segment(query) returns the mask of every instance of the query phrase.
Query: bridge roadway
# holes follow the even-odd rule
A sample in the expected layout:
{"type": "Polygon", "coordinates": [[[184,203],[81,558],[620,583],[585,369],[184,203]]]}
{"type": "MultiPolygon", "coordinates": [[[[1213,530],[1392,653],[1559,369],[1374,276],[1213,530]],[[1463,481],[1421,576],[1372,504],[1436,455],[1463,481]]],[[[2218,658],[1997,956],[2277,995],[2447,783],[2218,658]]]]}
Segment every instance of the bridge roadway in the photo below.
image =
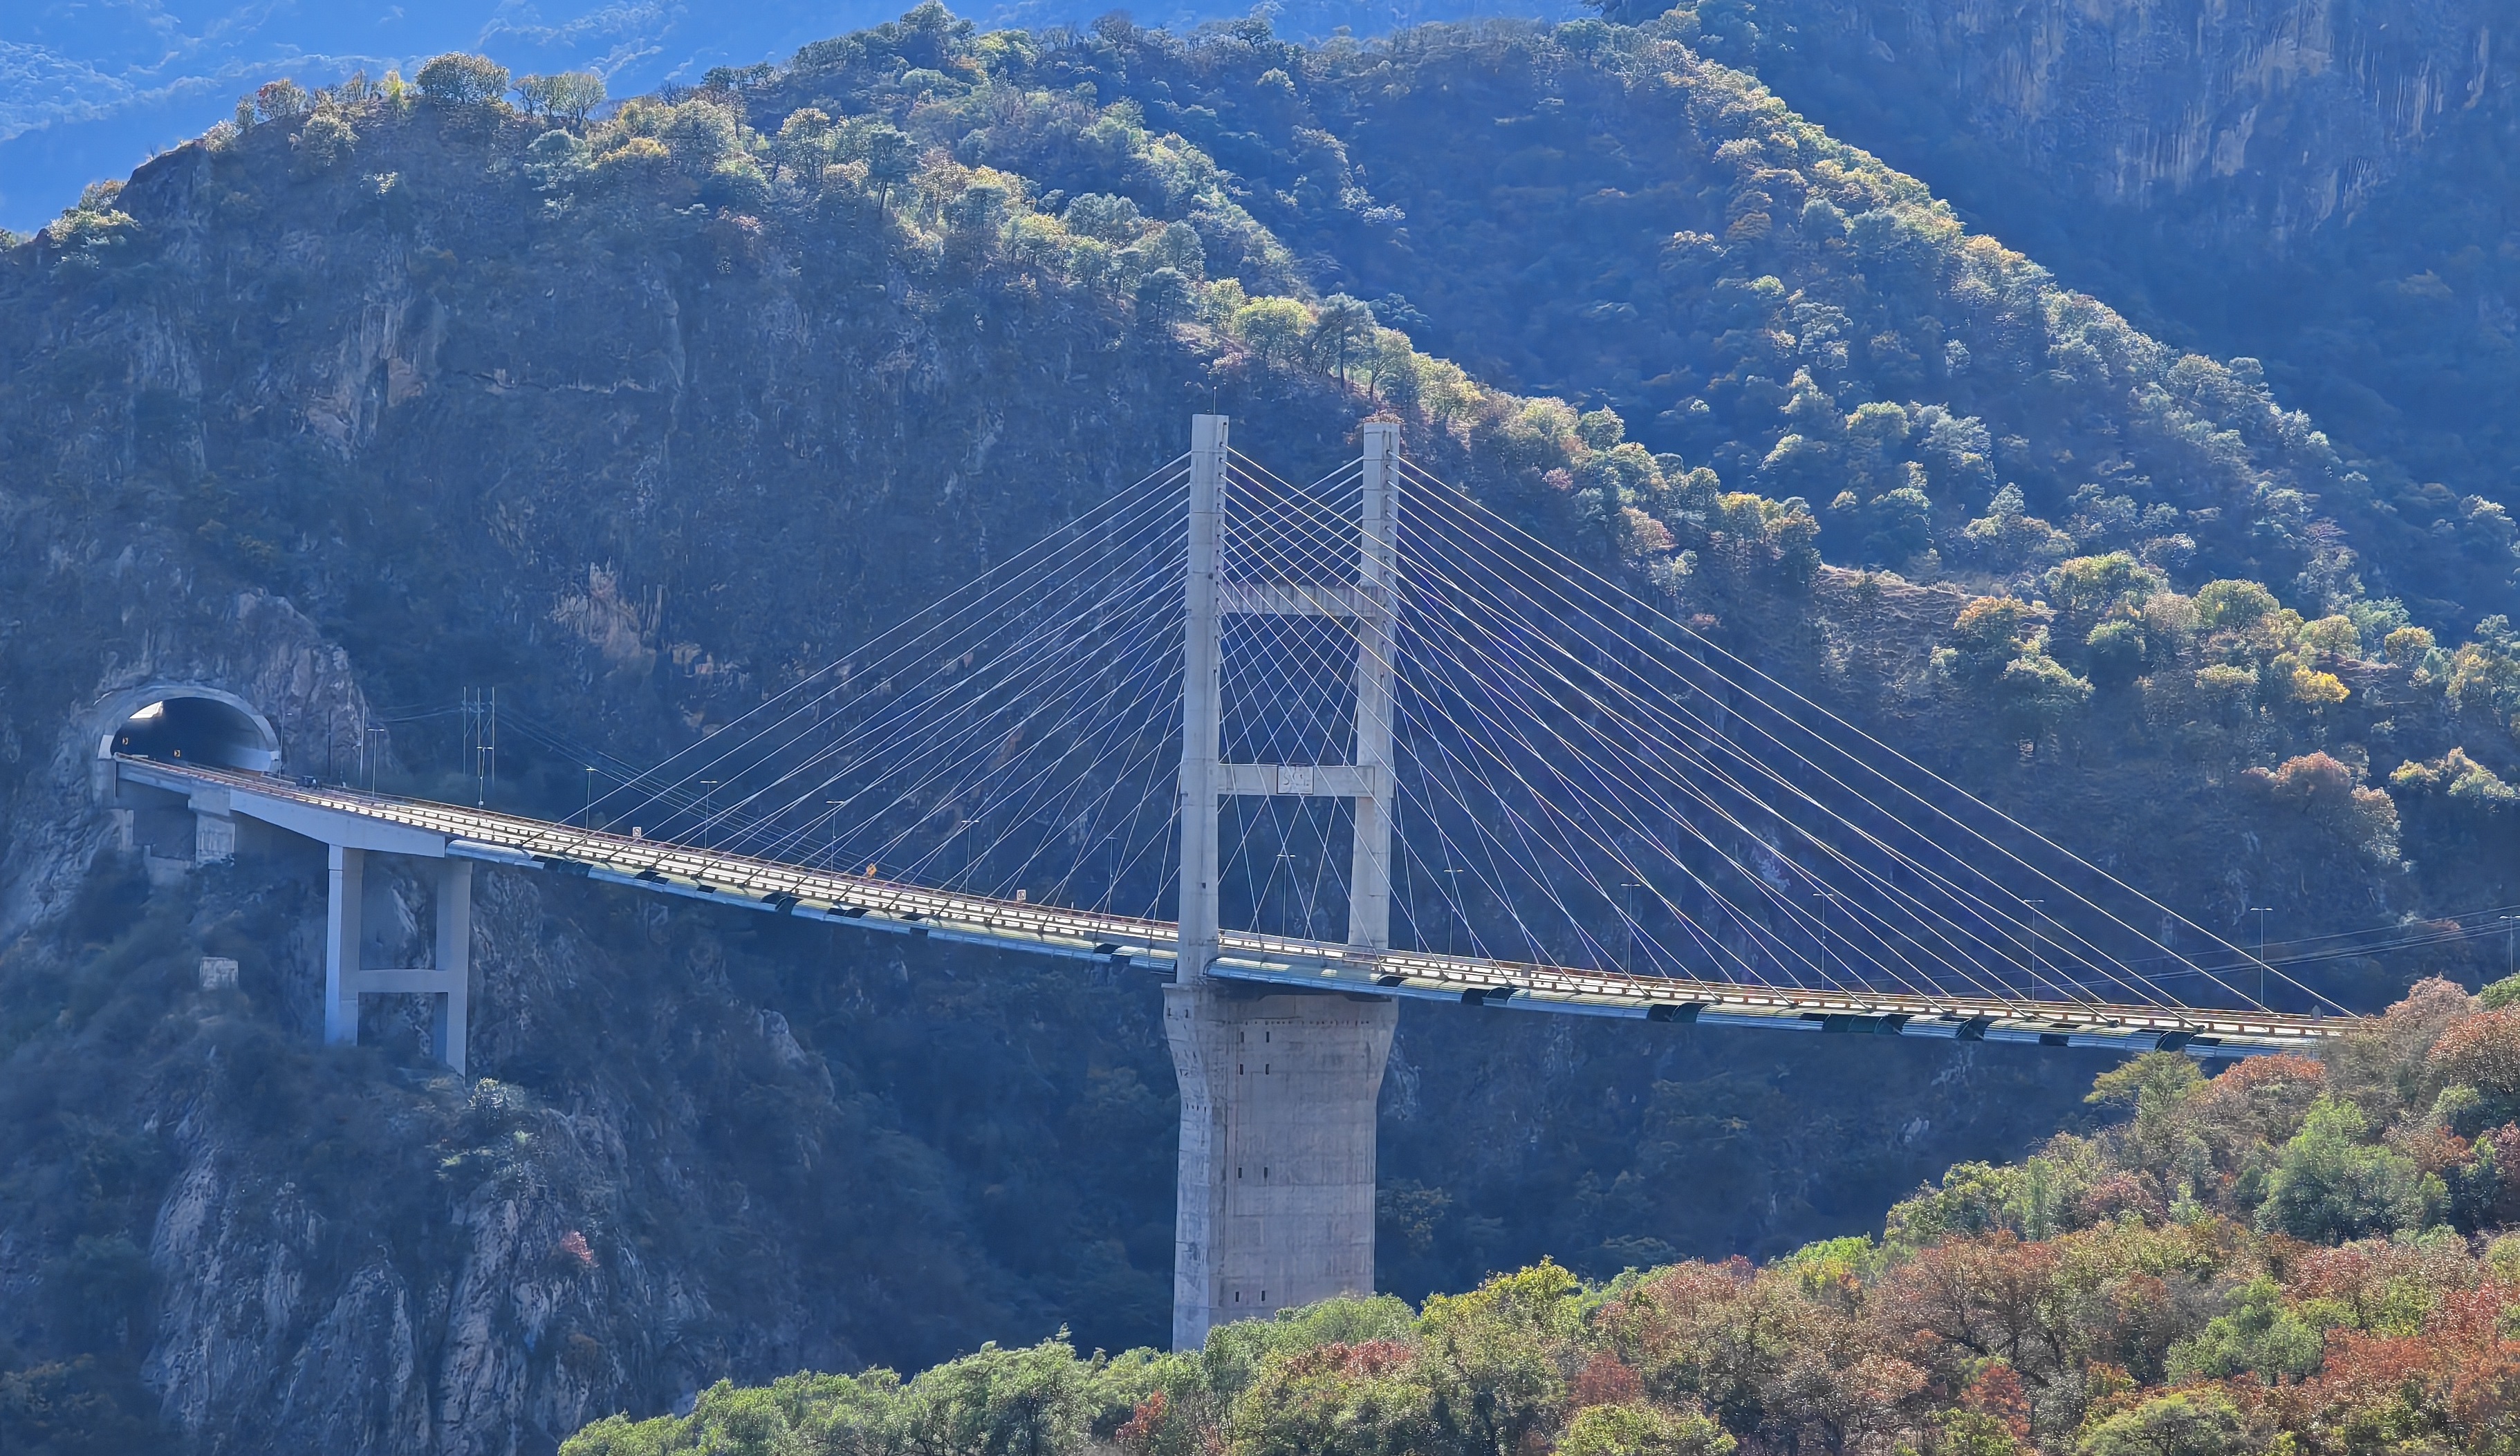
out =
{"type": "MultiPolygon", "coordinates": [[[[470,808],[303,783],[275,775],[117,755],[116,771],[124,780],[186,795],[196,809],[242,816],[333,843],[355,842],[364,825],[378,850],[444,856],[573,875],[712,903],[919,937],[1147,968],[1166,968],[1177,958],[1175,924],[944,891],[470,808]]],[[[1366,951],[1328,943],[1227,930],[1211,975],[1236,981],[1662,1022],[1952,1038],[2129,1051],[2181,1048],[2195,1056],[2227,1057],[2308,1050],[2352,1030],[2358,1019],[2220,1010],[1797,989],[1582,970],[1411,950],[1366,951]]]]}

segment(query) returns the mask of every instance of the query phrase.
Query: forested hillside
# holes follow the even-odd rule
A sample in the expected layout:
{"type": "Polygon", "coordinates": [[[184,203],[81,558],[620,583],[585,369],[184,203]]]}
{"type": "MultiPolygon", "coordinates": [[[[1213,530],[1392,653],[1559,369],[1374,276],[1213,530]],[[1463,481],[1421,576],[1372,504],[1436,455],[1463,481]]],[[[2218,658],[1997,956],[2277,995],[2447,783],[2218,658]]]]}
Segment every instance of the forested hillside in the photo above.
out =
{"type": "MultiPolygon", "coordinates": [[[[2355,10],[2290,0],[2104,8],[2044,3],[2005,7],[1881,0],[1722,0],[1672,12],[1703,53],[1751,69],[1811,119],[1925,181],[1965,216],[2174,342],[2217,354],[2257,356],[2284,399],[2312,414],[2370,475],[2378,498],[2414,529],[2456,532],[2468,495],[2513,506],[2520,451],[2503,407],[2516,385],[2513,300],[2520,295],[2520,224],[2511,159],[2520,154],[2520,82],[2500,7],[2483,0],[2448,0],[2355,10]]],[[[1642,21],[1664,10],[1657,0],[1603,8],[1642,21]]]]}
{"type": "Polygon", "coordinates": [[[2480,1000],[2433,980],[2324,1062],[2278,1055],[2204,1078],[2184,1056],[2149,1053],[2098,1077],[2090,1097],[2110,1119],[2091,1135],[2060,1135],[2020,1164],[1961,1166],[1890,1212],[1882,1231],[1813,1244],[1774,1262],[1688,1262],[1588,1283],[1548,1262],[1412,1307],[1397,1299],[1336,1301],[1213,1331],[1202,1351],[1078,1355],[1064,1340],[979,1352],[919,1374],[797,1375],[763,1389],[712,1388],[688,1418],[599,1422],[562,1446],[563,1456],[795,1456],[956,1450],[1326,1456],[1538,1450],[1611,1456],[1892,1450],[1972,1456],[2026,1451],[2152,1456],[2506,1450],[2520,1434],[2512,1317],[2520,1308],[2520,1188],[2506,1176],[2520,1140],[2519,981],[2497,984],[2480,1000]]]}
{"type": "MultiPolygon", "coordinates": [[[[1173,1099],[1151,984],[628,900],[588,884],[485,872],[471,1084],[435,1074],[385,1018],[358,1051],[316,1050],[322,865],[242,865],[156,885],[114,851],[84,775],[101,693],[160,678],[219,683],[265,706],[300,771],[338,777],[383,725],[384,786],[456,794],[456,700],[476,685],[630,762],[659,759],[1179,452],[1197,408],[1291,474],[1345,458],[1358,419],[1389,411],[1420,461],[1726,644],[2226,935],[2269,905],[2283,939],[2401,926],[2508,903],[2520,639],[2487,608],[2513,567],[2508,515],[2477,500],[2451,530],[2415,529],[2250,364],[2171,349],[1693,49],[1683,23],[1430,28],[1373,44],[1287,45],[1255,22],[1176,37],[1130,27],[983,35],[933,6],[762,70],[588,114],[467,56],[317,94],[284,82],[0,256],[0,1416],[9,1439],[85,1448],[542,1450],[605,1412],[668,1410],[722,1377],[928,1364],[988,1340],[1026,1346],[1065,1324],[1089,1349],[1156,1339],[1169,1291],[1173,1099]],[[239,960],[236,989],[200,990],[202,954],[239,960]]],[[[1951,1163],[2010,1158],[2072,1118],[2090,1064],[1964,1046],[1600,1027],[1441,1007],[1405,1016],[1383,1100],[1383,1282],[1413,1300],[1544,1257],[1594,1281],[1681,1257],[1770,1257],[1854,1230],[1951,1163]]],[[[2333,994],[2376,1007],[2428,967],[2477,978],[2456,941],[2421,959],[2340,956],[2310,973],[2333,994]]],[[[499,802],[560,816],[584,802],[579,762],[511,749],[499,802]]]]}

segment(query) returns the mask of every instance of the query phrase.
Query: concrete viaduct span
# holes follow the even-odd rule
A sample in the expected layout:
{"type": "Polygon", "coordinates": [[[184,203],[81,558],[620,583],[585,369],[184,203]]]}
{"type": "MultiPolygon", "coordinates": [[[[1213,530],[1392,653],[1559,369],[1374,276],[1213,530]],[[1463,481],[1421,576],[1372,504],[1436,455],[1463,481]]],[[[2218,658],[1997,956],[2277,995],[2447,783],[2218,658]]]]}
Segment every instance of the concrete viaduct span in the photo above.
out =
{"type": "Polygon", "coordinates": [[[1351,574],[1343,586],[1232,577],[1225,568],[1222,499],[1230,450],[1228,420],[1201,415],[1192,423],[1182,618],[1177,920],[1134,917],[813,864],[322,783],[283,772],[277,736],[251,705],[219,689],[180,684],[132,690],[111,704],[95,764],[122,842],[163,874],[296,840],[322,845],[328,871],[324,1039],[354,1043],[364,994],[428,996],[432,1055],[462,1074],[472,995],[471,886],[476,865],[577,876],[635,890],[888,933],[1169,972],[1164,1022],[1181,1090],[1173,1342],[1194,1348],[1212,1326],[1374,1286],[1375,1106],[1400,999],[1422,999],[1633,1020],[2235,1056],[2311,1047],[2351,1031],[2355,1018],[2091,998],[1768,984],[1393,947],[1394,812],[1401,802],[1394,724],[1404,560],[1399,551],[1400,427],[1365,424],[1351,574]],[[1223,760],[1225,625],[1235,616],[1333,618],[1355,645],[1348,687],[1353,751],[1347,763],[1239,764],[1223,760]],[[1334,941],[1220,925],[1220,807],[1233,797],[1344,799],[1352,814],[1346,938],[1334,941]],[[434,946],[426,965],[384,965],[369,859],[380,854],[414,862],[434,881],[434,946]]]}

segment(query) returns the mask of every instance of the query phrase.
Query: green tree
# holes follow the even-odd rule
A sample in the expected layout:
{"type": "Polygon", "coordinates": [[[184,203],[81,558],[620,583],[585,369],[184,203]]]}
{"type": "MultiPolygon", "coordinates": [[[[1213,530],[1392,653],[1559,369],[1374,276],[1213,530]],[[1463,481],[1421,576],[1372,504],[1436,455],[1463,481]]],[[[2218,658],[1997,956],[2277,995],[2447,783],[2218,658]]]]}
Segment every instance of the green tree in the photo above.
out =
{"type": "Polygon", "coordinates": [[[2243,1374],[2299,1379],[2317,1372],[2324,1356],[2322,1334],[2285,1306],[2281,1288],[2272,1276],[2261,1275],[2241,1290],[2230,1311],[2210,1321],[2202,1332],[2171,1347],[2166,1361],[2169,1378],[2177,1383],[2227,1378],[2243,1374]]]}
{"type": "Polygon", "coordinates": [[[918,154],[916,146],[907,134],[888,124],[879,123],[860,129],[851,139],[853,151],[867,162],[869,182],[878,187],[879,213],[888,217],[889,195],[894,188],[908,181],[916,169],[918,154]]]}
{"type": "Polygon", "coordinates": [[[2078,1446],[2084,1456],[2226,1456],[2242,1449],[2242,1430],[2238,1415],[2228,1399],[2211,1390],[2171,1392],[2147,1401],[2133,1410],[2112,1415],[2090,1429],[2078,1446]]]}
{"type": "Polygon", "coordinates": [[[255,120],[261,122],[285,121],[306,113],[315,105],[312,95],[288,77],[263,84],[252,97],[252,108],[255,120]]]}
{"type": "Polygon", "coordinates": [[[1233,333],[1251,349],[1265,365],[1280,365],[1292,357],[1312,320],[1302,304],[1291,298],[1273,296],[1256,299],[1236,310],[1230,325],[1233,333]]]}
{"type": "Polygon", "coordinates": [[[1026,1348],[1004,1349],[992,1345],[918,1375],[905,1391],[904,1420],[913,1449],[958,1456],[1068,1456],[1083,1449],[1087,1434],[1087,1364],[1079,1359],[1061,1332],[1059,1336],[1026,1348]]]}
{"type": "Polygon", "coordinates": [[[415,79],[424,99],[441,107],[462,108],[486,106],[505,94],[509,85],[509,70],[483,56],[447,52],[423,65],[415,79]]]}
{"type": "Polygon", "coordinates": [[[1172,323],[1188,318],[1194,309],[1193,286],[1180,270],[1170,267],[1153,269],[1141,280],[1135,291],[1136,301],[1143,316],[1153,322],[1172,323]]]}
{"type": "Polygon", "coordinates": [[[1388,1339],[1354,1344],[1336,1343],[1290,1351],[1268,1360],[1255,1383],[1235,1401],[1224,1432],[1230,1456],[1410,1456],[1441,1446],[1443,1434],[1420,1356],[1407,1345],[1388,1339]]]}
{"type": "Polygon", "coordinates": [[[2247,631],[2279,609],[2272,593],[2257,583],[2244,580],[2218,580],[2207,584],[2197,591],[2193,598],[2200,626],[2207,631],[2226,629],[2247,631]]]}
{"type": "Polygon", "coordinates": [[[1568,1350],[1581,1324],[1580,1287],[1572,1275],[1549,1260],[1518,1273],[1494,1277],[1470,1294],[1430,1297],[1418,1321],[1438,1403],[1437,1418],[1461,1435],[1469,1449],[1498,1456],[1514,1456],[1529,1438],[1554,1425],[1566,1397],[1568,1350]]]}
{"type": "Polygon", "coordinates": [[[527,75],[515,82],[514,89],[518,98],[520,108],[528,116],[547,115],[574,124],[582,124],[589,112],[607,99],[605,82],[592,72],[565,71],[548,75],[527,75]]]}
{"type": "Polygon", "coordinates": [[[1643,1404],[1592,1405],[1577,1413],[1554,1448],[1556,1456],[1731,1456],[1737,1446],[1736,1439],[1700,1412],[1690,1410],[1674,1413],[1643,1404]]]}
{"type": "Polygon", "coordinates": [[[2260,1227],[2316,1242],[2332,1243],[2419,1224],[2425,1213],[2428,1191],[2438,1191],[2440,1180],[2424,1178],[2408,1158],[2386,1147],[2365,1145],[2368,1122],[2358,1105],[2323,1096],[2311,1109],[2301,1130],[2285,1145],[2259,1215],[2260,1227]]]}
{"type": "Polygon", "coordinates": [[[1312,324],[1312,341],[1318,357],[1326,354],[1331,375],[1345,382],[1348,355],[1362,339],[1369,338],[1375,326],[1372,312],[1364,302],[1344,293],[1334,293],[1324,301],[1312,324]]]}

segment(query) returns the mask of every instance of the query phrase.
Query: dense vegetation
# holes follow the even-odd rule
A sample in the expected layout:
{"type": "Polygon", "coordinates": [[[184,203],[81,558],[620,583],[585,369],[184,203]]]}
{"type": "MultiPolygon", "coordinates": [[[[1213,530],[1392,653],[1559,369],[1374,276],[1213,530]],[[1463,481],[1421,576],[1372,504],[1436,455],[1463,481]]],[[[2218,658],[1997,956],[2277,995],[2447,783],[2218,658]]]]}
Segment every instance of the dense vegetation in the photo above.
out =
{"type": "Polygon", "coordinates": [[[2089,1097],[2113,1117],[2090,1135],[2060,1135],[2020,1164],[1964,1164],[1890,1212],[1883,1234],[1817,1243],[1772,1262],[1682,1263],[1590,1284],[1548,1261],[1414,1309],[1396,1299],[1341,1300],[1214,1331],[1202,1351],[1078,1355],[1063,1339],[1021,1349],[986,1348],[905,1381],[887,1369],[707,1390],[690,1417],[598,1422],[563,1446],[564,1456],[807,1456],[811,1453],[1220,1451],[1238,1456],[1427,1456],[1431,1453],[1704,1456],[1757,1452],[2083,1453],[2087,1456],[2195,1456],[2508,1450],[2520,1436],[2520,1235],[2499,1233],[2520,1212],[2520,980],[2493,986],[2481,999],[2433,980],[2320,1061],[2286,1055],[2242,1062],[2208,1080],[2183,1055],[2149,1053],[2100,1076],[2089,1097]]]}
{"type": "Polygon", "coordinates": [[[1985,586],[2076,554],[2124,549],[2187,582],[2246,575],[2315,617],[2373,595],[2424,597],[2435,626],[2501,608],[2515,560],[2507,513],[2492,495],[2453,503],[2452,530],[2379,501],[2306,416],[2277,406],[2254,361],[2224,364],[2161,345],[1994,237],[1968,235],[1923,187],[1794,115],[1747,74],[1699,59],[1694,14],[1678,12],[1643,26],[1426,27],[1372,45],[1293,46],[1249,23],[1188,40],[1111,23],[1014,47],[921,23],[806,49],[789,68],[737,92],[765,130],[795,105],[892,118],[920,143],[1020,172],[1057,195],[1117,190],[1157,210],[1151,185],[1079,148],[1078,85],[1136,103],[1121,118],[1191,142],[1231,171],[1239,200],[1299,259],[1313,287],[1364,296],[1426,345],[1493,384],[1613,407],[1642,444],[1711,465],[1728,487],[1813,502],[1830,559],[1985,586]]]}
{"type": "MultiPolygon", "coordinates": [[[[2513,137],[2520,134],[2520,65],[2491,38],[2502,16],[2478,0],[2440,0],[2347,16],[2314,5],[2167,6],[2108,11],[2034,3],[2002,10],[1883,0],[1708,0],[1672,9],[1655,0],[1612,1],[1604,13],[1683,26],[1703,53],[1753,71],[1810,119],[1922,180],[1971,223],[2030,254],[2069,284],[2106,297],[2155,336],[2220,356],[2256,356],[2283,400],[2315,417],[2370,477],[2377,508],[2412,530],[2457,530],[2468,496],[2511,506],[2520,443],[2501,405],[2520,383],[2511,301],[2520,291],[2513,137]]],[[[2509,609],[2508,597],[2436,592],[2408,577],[2391,590],[2449,598],[2477,616],[2509,609]]]]}
{"type": "MultiPolygon", "coordinates": [[[[1371,46],[1292,46],[1249,21],[1188,38],[1136,29],[984,34],[925,6],[898,23],[599,111],[582,78],[515,79],[475,57],[314,93],[261,88],[233,123],[107,185],[0,259],[0,808],[13,833],[0,966],[0,1443],[141,1443],[160,1418],[200,1441],[547,1447],[591,1415],[662,1409],[722,1374],[918,1366],[1066,1325],[1091,1347],[1156,1338],[1168,1285],[1172,1111],[1151,988],[489,874],[471,1088],[432,1078],[383,1017],[358,1053],[317,1052],[307,926],[317,866],[154,886],[101,850],[67,724],[98,689],[158,675],[237,684],[275,711],[294,763],[336,776],[394,718],[382,782],[453,792],[451,715],[463,687],[499,682],[521,710],[652,761],[1171,454],[1193,408],[1231,412],[1290,471],[1332,462],[1364,415],[1403,419],[1410,451],[1490,502],[2208,924],[2236,934],[2252,905],[2277,906],[2284,936],[2387,925],[2504,902],[2520,804],[2520,635],[2490,604],[2512,566],[2514,532],[2481,496],[2415,527],[2246,364],[2168,348],[1703,58],[1685,15],[1644,26],[1429,28],[1371,46]],[[242,964],[238,990],[203,993],[203,954],[242,964]]],[[[1332,1441],[1250,1423],[1242,1401],[1401,1447],[1558,1437],[1580,1450],[1779,1447],[1830,1436],[1831,1370],[1885,1380],[1886,1439],[1996,1442],[2017,1413],[2044,1445],[2138,1389],[2168,1355],[2076,1346],[2067,1355],[1881,1345],[1883,1311],[1945,1249],[2115,1269],[2054,1295],[2137,1310],[2159,1280],[2162,1348],[2196,1336],[2260,1270],[2294,1277],[2280,1221],[2260,1226],[2283,1157],[2302,1135],[2441,1281],[2486,1277],[2422,1229],[2498,1220],[2498,1081],[2440,1102],[2412,1071],[2400,1103],[2345,1065],[2256,1064],[2206,1085],[2111,1083],[2154,1113],[2009,1170],[1982,1168],[1908,1209],[1883,1245],[1647,1278],[1621,1273],[1872,1226],[1926,1172],[1963,1156],[2004,1157],[2054,1129],[2083,1072],[2068,1062],[1821,1037],[1730,1039],[1461,1013],[1406,1020],[1383,1110],[1385,1288],[1416,1299],[1555,1257],[1486,1293],[1242,1330],[1208,1356],[1079,1361],[1055,1344],[943,1366],[896,1390],[876,1375],[708,1397],[696,1423],[844,1426],[844,1441],[1002,1449],[1332,1441]],[[1733,1388],[1660,1364],[1607,1311],[1775,1309],[1733,1388]],[[1526,1361],[1531,1402],[1507,1417],[1462,1410],[1459,1385],[1482,1341],[1526,1361]],[[2343,1102],[2287,1096],[2249,1153],[2214,1130],[2264,1067],[2343,1102]],[[1947,1432],[1944,1411],[2002,1353],[2027,1404],[1947,1432]]],[[[582,802],[577,762],[512,750],[500,802],[563,815],[582,802]]],[[[2336,962],[2326,984],[2373,1005],[2399,993],[2409,960],[2336,962]]]]}

